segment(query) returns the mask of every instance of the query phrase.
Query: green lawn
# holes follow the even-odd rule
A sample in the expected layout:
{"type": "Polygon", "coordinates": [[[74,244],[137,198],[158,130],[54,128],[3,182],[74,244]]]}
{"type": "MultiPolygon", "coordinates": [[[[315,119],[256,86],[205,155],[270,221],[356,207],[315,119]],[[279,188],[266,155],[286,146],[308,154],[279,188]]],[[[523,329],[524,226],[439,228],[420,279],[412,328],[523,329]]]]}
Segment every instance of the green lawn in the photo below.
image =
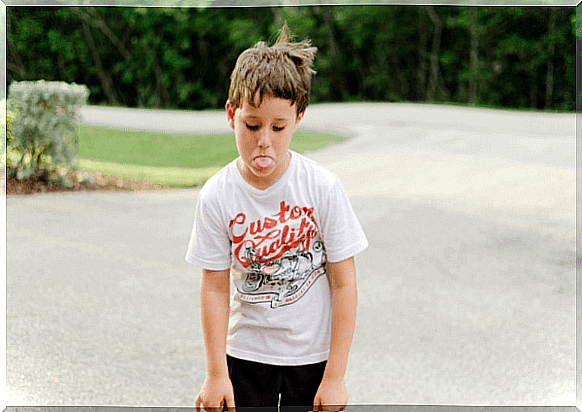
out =
{"type": "MultiPolygon", "coordinates": [[[[80,125],[79,138],[79,165],[82,169],[131,179],[142,180],[174,186],[199,186],[226,164],[238,156],[233,133],[219,134],[179,134],[135,131],[85,125],[80,125]]],[[[291,149],[301,153],[341,141],[343,138],[335,135],[312,132],[298,131],[294,133],[291,149]]]]}

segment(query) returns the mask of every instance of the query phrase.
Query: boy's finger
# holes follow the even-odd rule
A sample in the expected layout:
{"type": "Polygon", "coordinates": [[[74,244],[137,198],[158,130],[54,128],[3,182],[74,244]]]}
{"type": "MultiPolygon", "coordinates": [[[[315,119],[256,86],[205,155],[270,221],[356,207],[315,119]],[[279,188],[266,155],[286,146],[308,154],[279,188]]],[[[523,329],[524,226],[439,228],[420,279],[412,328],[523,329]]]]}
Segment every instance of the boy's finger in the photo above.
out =
{"type": "Polygon", "coordinates": [[[201,399],[200,394],[196,397],[195,401],[195,405],[197,412],[200,412],[201,410],[200,405],[201,407],[201,399]]]}
{"type": "Polygon", "coordinates": [[[312,411],[315,412],[323,412],[321,411],[330,412],[344,412],[347,405],[333,405],[323,404],[320,402],[314,402],[314,405],[312,411]]]}
{"type": "Polygon", "coordinates": [[[236,409],[234,398],[234,394],[231,392],[230,394],[225,397],[225,402],[223,407],[227,409],[223,409],[231,412],[235,411],[236,409]]]}

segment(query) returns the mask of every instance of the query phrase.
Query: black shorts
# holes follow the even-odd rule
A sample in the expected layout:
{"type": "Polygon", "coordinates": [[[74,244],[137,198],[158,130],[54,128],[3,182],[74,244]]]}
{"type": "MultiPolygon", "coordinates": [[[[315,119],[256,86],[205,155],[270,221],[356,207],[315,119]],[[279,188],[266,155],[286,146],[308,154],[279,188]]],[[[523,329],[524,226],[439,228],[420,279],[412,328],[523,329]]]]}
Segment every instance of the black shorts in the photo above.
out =
{"type": "Polygon", "coordinates": [[[246,407],[253,407],[249,410],[265,412],[277,412],[280,398],[281,411],[296,412],[311,411],[313,407],[313,402],[322,379],[326,364],[326,361],[320,363],[297,366],[277,366],[239,359],[227,355],[227,361],[230,378],[233,386],[237,412],[244,412],[246,407]]]}

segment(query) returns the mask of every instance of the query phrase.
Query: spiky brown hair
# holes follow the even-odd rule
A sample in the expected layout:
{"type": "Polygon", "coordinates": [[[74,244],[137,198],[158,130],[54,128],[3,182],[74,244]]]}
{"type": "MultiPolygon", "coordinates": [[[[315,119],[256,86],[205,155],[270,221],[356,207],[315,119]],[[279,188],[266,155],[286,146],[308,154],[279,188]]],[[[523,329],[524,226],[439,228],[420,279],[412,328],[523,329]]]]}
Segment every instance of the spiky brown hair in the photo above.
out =
{"type": "Polygon", "coordinates": [[[297,116],[305,110],[309,103],[309,97],[311,85],[311,75],[316,72],[310,67],[317,50],[308,40],[296,43],[291,42],[291,37],[286,22],[279,33],[276,43],[270,47],[263,42],[259,42],[253,47],[242,52],[237,61],[231,76],[231,82],[229,92],[229,101],[233,110],[240,108],[245,97],[251,106],[255,107],[254,97],[258,94],[260,106],[265,95],[290,100],[292,105],[296,104],[297,116]]]}

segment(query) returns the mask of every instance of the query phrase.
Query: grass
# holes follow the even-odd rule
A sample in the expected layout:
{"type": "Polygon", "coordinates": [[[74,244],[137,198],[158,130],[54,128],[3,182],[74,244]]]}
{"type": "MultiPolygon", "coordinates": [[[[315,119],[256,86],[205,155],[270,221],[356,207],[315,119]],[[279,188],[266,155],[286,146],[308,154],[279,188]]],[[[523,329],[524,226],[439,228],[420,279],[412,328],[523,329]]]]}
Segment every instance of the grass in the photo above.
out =
{"type": "MultiPolygon", "coordinates": [[[[78,163],[81,168],[89,171],[136,180],[142,180],[172,186],[200,186],[222,167],[238,156],[233,133],[217,134],[181,134],[150,132],[116,129],[98,126],[80,125],[78,163]]],[[[329,134],[302,131],[298,131],[294,133],[290,149],[300,153],[320,148],[343,140],[343,137],[329,134]]]]}
{"type": "Polygon", "coordinates": [[[220,167],[196,168],[185,168],[163,167],[121,164],[117,163],[87,160],[88,159],[79,159],[78,164],[81,169],[89,171],[122,178],[134,180],[140,180],[169,186],[188,187],[201,186],[213,175],[220,170],[220,167]]]}

